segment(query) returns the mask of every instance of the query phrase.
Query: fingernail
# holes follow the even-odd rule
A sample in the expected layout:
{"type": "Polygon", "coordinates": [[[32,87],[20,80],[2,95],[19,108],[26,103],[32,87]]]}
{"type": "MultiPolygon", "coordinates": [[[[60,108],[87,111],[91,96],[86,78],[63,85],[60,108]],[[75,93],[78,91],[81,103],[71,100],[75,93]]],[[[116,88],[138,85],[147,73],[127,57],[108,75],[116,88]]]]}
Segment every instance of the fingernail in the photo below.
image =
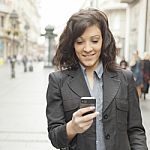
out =
{"type": "Polygon", "coordinates": [[[97,115],[99,115],[99,112],[96,112],[97,115]]]}
{"type": "Polygon", "coordinates": [[[90,107],[91,111],[92,110],[96,108],[93,106],[90,107]]]}

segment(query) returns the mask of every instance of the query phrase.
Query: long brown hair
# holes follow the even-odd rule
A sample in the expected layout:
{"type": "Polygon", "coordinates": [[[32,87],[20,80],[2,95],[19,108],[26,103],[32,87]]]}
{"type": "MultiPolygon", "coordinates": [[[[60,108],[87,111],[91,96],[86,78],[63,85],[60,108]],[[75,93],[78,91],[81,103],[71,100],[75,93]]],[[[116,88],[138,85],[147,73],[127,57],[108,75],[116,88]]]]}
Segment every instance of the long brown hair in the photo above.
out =
{"type": "Polygon", "coordinates": [[[83,34],[87,27],[89,27],[93,25],[97,25],[101,31],[103,40],[100,58],[100,61],[101,59],[105,70],[110,71],[115,71],[116,65],[115,61],[116,55],[116,50],[115,41],[113,36],[109,28],[108,21],[108,19],[104,12],[100,11],[96,9],[84,9],[72,15],[68,21],[66,26],[64,30],[59,39],[59,43],[57,49],[55,57],[54,55],[53,64],[60,70],[69,68],[74,69],[78,67],[79,63],[79,61],[75,53],[74,44],[75,40],[83,34]]]}

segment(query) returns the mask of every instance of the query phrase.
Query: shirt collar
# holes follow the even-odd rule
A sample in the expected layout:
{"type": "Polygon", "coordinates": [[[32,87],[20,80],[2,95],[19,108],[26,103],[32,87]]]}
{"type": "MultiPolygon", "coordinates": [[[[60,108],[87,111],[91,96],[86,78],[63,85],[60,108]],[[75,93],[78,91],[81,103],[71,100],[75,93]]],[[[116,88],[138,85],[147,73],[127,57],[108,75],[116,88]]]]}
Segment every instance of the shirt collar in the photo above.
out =
{"type": "MultiPolygon", "coordinates": [[[[102,62],[100,62],[94,72],[97,74],[98,78],[101,78],[103,73],[103,66],[102,62]]],[[[85,76],[86,73],[86,69],[80,62],[81,69],[83,72],[85,76]]]]}
{"type": "Polygon", "coordinates": [[[103,73],[103,66],[102,62],[100,62],[97,67],[95,71],[95,72],[99,78],[101,78],[103,73]]]}

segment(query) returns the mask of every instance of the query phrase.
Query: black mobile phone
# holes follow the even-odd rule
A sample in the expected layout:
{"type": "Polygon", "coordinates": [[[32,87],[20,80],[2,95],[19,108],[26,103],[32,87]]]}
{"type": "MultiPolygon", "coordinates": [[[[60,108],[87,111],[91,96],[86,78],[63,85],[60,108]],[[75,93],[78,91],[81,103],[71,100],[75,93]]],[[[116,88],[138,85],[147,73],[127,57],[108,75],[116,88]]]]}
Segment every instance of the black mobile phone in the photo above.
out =
{"type": "MultiPolygon", "coordinates": [[[[83,108],[92,106],[96,107],[96,101],[95,97],[81,97],[80,106],[80,108],[83,108]]],[[[84,114],[85,115],[89,114],[94,112],[95,110],[94,111],[90,111],[84,114]]]]}

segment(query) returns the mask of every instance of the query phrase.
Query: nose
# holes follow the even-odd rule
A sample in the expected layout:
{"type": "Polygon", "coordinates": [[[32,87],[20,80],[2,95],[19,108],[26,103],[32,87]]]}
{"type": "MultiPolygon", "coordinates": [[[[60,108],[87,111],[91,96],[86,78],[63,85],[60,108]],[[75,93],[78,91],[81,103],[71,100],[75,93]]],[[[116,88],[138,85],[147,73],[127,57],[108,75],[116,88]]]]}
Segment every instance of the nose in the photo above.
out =
{"type": "Polygon", "coordinates": [[[88,43],[85,43],[83,50],[86,52],[91,52],[93,49],[90,43],[86,42],[88,43]]]}

